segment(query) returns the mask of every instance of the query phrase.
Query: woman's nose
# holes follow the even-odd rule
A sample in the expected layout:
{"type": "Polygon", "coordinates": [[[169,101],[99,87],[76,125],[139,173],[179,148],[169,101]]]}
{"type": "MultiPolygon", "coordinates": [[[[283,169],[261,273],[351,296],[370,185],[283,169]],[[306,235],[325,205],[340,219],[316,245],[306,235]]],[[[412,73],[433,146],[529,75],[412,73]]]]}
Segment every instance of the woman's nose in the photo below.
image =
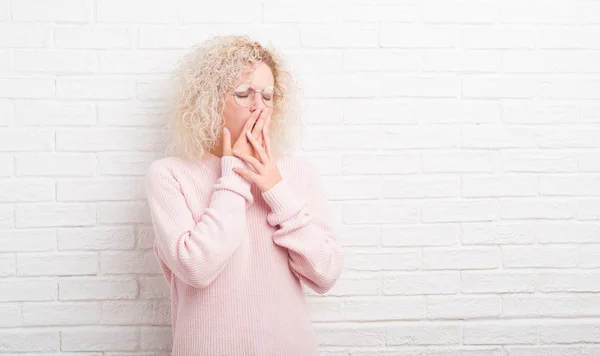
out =
{"type": "Polygon", "coordinates": [[[262,94],[260,93],[255,93],[254,98],[254,100],[252,104],[252,111],[256,110],[257,109],[265,109],[266,107],[262,98],[262,94]]]}

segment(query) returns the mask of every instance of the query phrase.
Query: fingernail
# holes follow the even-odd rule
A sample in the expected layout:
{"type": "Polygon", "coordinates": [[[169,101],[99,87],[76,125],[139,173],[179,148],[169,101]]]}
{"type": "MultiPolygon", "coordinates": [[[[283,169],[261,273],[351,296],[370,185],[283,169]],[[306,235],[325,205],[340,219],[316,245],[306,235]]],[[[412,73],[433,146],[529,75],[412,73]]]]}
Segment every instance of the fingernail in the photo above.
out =
{"type": "Polygon", "coordinates": [[[234,149],[233,154],[237,156],[238,154],[239,156],[239,153],[236,149],[235,151],[234,149]]]}

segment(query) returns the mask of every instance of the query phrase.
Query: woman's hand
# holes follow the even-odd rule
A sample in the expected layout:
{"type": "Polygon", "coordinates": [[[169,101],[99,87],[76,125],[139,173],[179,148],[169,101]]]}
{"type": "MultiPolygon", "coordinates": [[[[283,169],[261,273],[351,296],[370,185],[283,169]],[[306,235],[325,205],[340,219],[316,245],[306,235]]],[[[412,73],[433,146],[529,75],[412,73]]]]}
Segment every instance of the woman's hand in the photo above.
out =
{"type": "Polygon", "coordinates": [[[266,113],[261,109],[259,109],[254,111],[245,124],[240,135],[232,147],[231,142],[231,134],[227,128],[223,128],[223,156],[232,156],[234,151],[253,155],[258,157],[254,150],[245,133],[250,130],[252,130],[252,135],[262,144],[262,130],[266,121],[266,113]]]}
{"type": "Polygon", "coordinates": [[[249,164],[254,168],[254,171],[244,168],[234,168],[234,171],[250,182],[256,184],[262,192],[266,192],[282,180],[282,178],[276,163],[276,160],[271,149],[271,142],[268,134],[268,130],[270,122],[270,116],[262,128],[262,140],[264,143],[264,148],[260,143],[259,139],[256,138],[252,132],[246,130],[246,137],[259,157],[255,157],[248,153],[235,150],[232,153],[249,164]]]}

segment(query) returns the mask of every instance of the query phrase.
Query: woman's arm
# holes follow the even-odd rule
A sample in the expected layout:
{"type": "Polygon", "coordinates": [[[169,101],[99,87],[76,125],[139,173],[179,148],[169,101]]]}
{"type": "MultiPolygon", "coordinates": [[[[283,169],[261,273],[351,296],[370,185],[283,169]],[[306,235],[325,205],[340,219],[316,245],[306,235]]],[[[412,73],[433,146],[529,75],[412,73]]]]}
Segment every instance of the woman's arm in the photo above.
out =
{"type": "Polygon", "coordinates": [[[201,288],[207,287],[221,272],[246,233],[246,209],[252,202],[249,183],[235,173],[232,167],[244,167],[243,161],[233,156],[223,156],[221,159],[222,175],[216,184],[209,204],[198,223],[194,221],[192,214],[187,205],[180,184],[166,165],[153,163],[150,167],[146,176],[146,189],[155,235],[155,250],[161,263],[165,265],[178,277],[186,283],[194,287],[201,288]]]}
{"type": "Polygon", "coordinates": [[[331,225],[326,198],[324,194],[321,180],[313,167],[309,165],[302,169],[303,178],[310,189],[309,193],[300,200],[289,187],[285,179],[281,181],[272,188],[263,193],[263,197],[271,209],[267,219],[269,224],[278,228],[273,237],[274,243],[289,250],[289,263],[290,267],[297,277],[317,293],[324,293],[331,289],[341,273],[343,262],[343,254],[335,232],[331,225]]]}

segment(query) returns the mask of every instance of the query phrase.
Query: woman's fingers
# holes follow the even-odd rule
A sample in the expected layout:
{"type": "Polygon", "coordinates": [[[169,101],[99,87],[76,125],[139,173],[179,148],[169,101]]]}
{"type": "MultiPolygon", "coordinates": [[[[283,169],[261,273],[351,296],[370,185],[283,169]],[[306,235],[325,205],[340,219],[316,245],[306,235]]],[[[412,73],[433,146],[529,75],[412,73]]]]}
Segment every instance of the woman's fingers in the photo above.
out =
{"type": "Polygon", "coordinates": [[[231,136],[229,131],[225,126],[223,129],[223,155],[231,156],[232,154],[231,136]]]}
{"type": "Polygon", "coordinates": [[[247,137],[258,156],[258,160],[259,159],[261,163],[265,163],[269,160],[264,149],[260,144],[256,138],[254,137],[250,131],[246,131],[246,137],[247,137]]]}
{"type": "Polygon", "coordinates": [[[251,155],[245,153],[237,152],[239,151],[234,151],[234,155],[250,164],[254,169],[257,173],[262,173],[264,167],[263,166],[260,161],[251,155]]]}
{"type": "Polygon", "coordinates": [[[234,167],[233,169],[236,173],[240,174],[243,178],[250,182],[254,183],[258,180],[259,176],[258,174],[246,168],[234,167]]]}
{"type": "Polygon", "coordinates": [[[266,121],[266,117],[267,115],[265,111],[263,110],[260,115],[254,126],[254,127],[251,131],[254,138],[258,140],[260,144],[262,140],[262,130],[266,121]]]}
{"type": "Polygon", "coordinates": [[[271,116],[269,116],[265,125],[264,126],[262,134],[265,148],[266,155],[270,158],[272,157],[270,136],[269,135],[269,129],[271,122],[271,116]]]}

